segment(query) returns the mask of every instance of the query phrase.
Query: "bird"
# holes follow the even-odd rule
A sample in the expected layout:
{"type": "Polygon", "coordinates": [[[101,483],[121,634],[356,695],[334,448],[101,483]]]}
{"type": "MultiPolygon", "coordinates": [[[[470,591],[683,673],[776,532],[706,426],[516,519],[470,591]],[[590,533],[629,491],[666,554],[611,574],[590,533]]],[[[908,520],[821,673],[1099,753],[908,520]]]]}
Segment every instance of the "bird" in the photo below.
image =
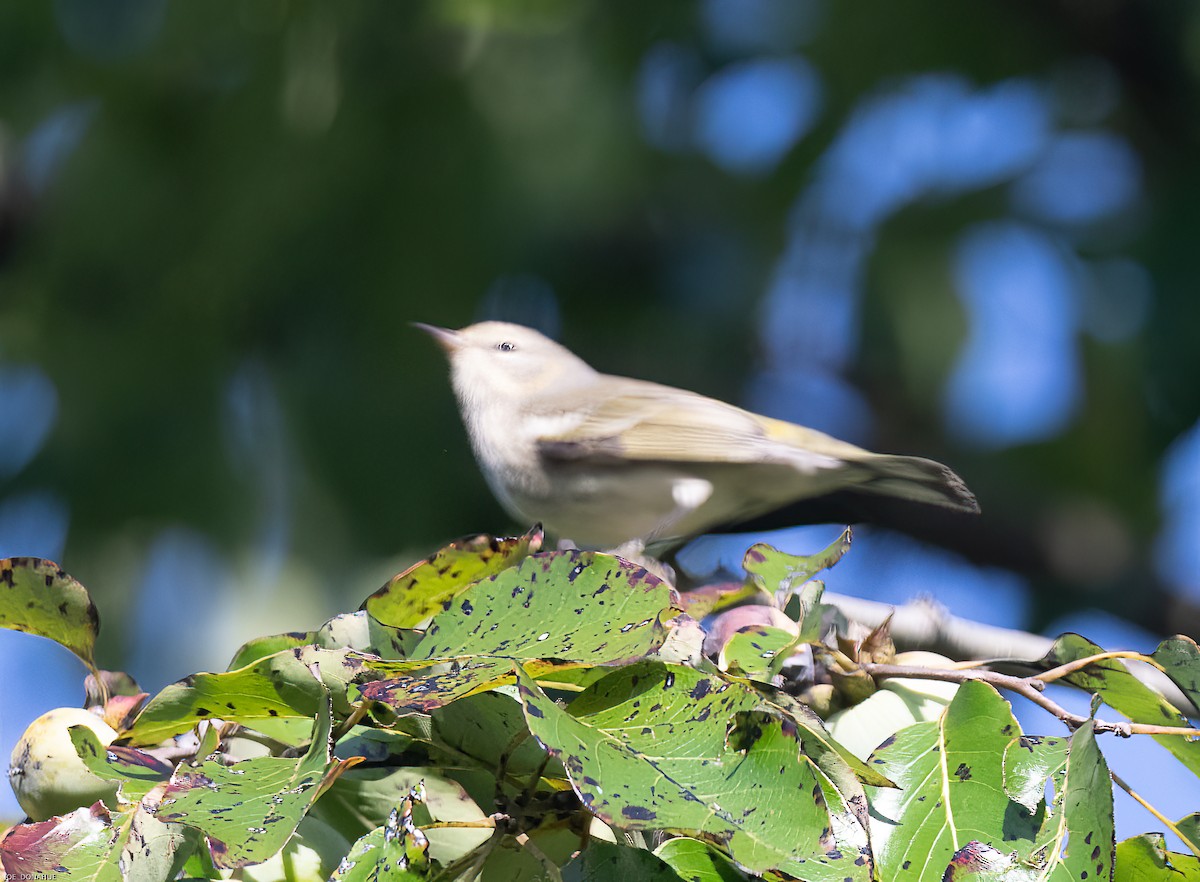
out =
{"type": "Polygon", "coordinates": [[[510,515],[524,523],[541,522],[550,533],[584,548],[615,548],[634,542],[645,548],[668,549],[698,535],[750,522],[805,501],[849,495],[858,500],[886,497],[968,513],[980,511],[974,495],[951,468],[926,458],[874,453],[815,430],[757,414],[702,394],[643,380],[601,373],[567,348],[529,327],[487,320],[456,330],[417,322],[413,325],[433,337],[449,360],[452,387],[477,462],[495,498],[510,515]]]}

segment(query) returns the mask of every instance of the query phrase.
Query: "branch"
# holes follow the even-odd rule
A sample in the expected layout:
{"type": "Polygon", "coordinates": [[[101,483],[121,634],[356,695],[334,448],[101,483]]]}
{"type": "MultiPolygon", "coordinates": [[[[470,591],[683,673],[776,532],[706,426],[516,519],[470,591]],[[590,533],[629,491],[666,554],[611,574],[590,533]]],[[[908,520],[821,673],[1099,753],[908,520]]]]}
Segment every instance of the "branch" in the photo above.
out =
{"type": "MultiPolygon", "coordinates": [[[[1074,731],[1091,718],[1070,712],[1043,694],[1046,684],[1036,677],[1017,677],[992,671],[976,669],[940,669],[915,666],[862,663],[859,668],[872,677],[925,679],[956,683],[978,680],[1025,697],[1059,719],[1074,731]]],[[[1094,731],[1114,733],[1122,738],[1134,734],[1200,737],[1200,729],[1124,722],[1110,722],[1093,719],[1094,731]]]]}
{"type": "MultiPolygon", "coordinates": [[[[1026,632],[993,626],[953,616],[941,605],[928,600],[919,600],[896,606],[834,593],[826,593],[821,600],[839,608],[848,618],[873,628],[892,616],[890,628],[892,637],[898,648],[929,650],[957,659],[1039,659],[1046,655],[1053,643],[1052,639],[1026,632]]],[[[1200,712],[1168,676],[1148,665],[1127,665],[1131,673],[1146,685],[1162,695],[1186,716],[1193,718],[1200,717],[1200,712]]]]}

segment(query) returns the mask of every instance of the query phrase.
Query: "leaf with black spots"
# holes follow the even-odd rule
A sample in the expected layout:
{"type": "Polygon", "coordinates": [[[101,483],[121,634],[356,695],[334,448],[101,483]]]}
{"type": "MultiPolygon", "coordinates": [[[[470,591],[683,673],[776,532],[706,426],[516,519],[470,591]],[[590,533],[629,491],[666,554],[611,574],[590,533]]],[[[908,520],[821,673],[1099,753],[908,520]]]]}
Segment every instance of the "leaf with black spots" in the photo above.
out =
{"type": "Polygon", "coordinates": [[[411,657],[433,659],[481,655],[521,659],[544,659],[593,665],[614,664],[644,657],[662,645],[667,634],[662,622],[677,614],[677,595],[667,584],[637,565],[611,555],[591,552],[565,551],[532,555],[516,566],[474,584],[433,620],[411,657]]]}
{"type": "Polygon", "coordinates": [[[394,577],[365,601],[361,608],[384,625],[396,628],[412,628],[447,608],[450,602],[471,584],[517,564],[529,555],[539,551],[545,535],[539,525],[520,537],[498,538],[483,534],[458,540],[394,577]]]}
{"type": "Polygon", "coordinates": [[[1047,781],[1053,778],[1058,791],[1066,767],[1069,741],[1065,738],[1022,735],[1011,742],[1005,750],[1003,780],[1005,790],[1009,797],[1033,812],[1044,802],[1047,781]]]}
{"type": "Polygon", "coordinates": [[[784,607],[791,594],[795,589],[818,573],[834,566],[849,549],[853,533],[848,526],[839,537],[825,549],[812,555],[790,555],[764,543],[755,544],[744,554],[743,567],[752,583],[761,587],[775,597],[780,608],[784,607]]]}
{"type": "Polygon", "coordinates": [[[386,823],[360,838],[353,846],[331,878],[330,882],[416,882],[430,878],[429,841],[412,819],[413,799],[409,797],[391,812],[386,823]]]}
{"type": "Polygon", "coordinates": [[[957,852],[975,839],[1028,858],[1038,846],[1038,816],[1007,796],[1002,786],[1005,749],[1022,734],[1007,702],[989,685],[972,680],[962,685],[938,721],[916,723],[900,730],[873,754],[870,763],[895,783],[898,789],[874,789],[872,793],[872,837],[882,879],[939,880],[957,852]]]}
{"type": "Polygon", "coordinates": [[[327,693],[332,694],[335,710],[340,717],[350,712],[347,691],[348,683],[363,671],[370,658],[348,650],[325,650],[310,645],[281,651],[256,661],[241,669],[219,673],[197,673],[166,687],[149,701],[125,736],[135,745],[154,744],[192,728],[201,720],[213,718],[237,722],[266,734],[289,738],[281,724],[301,719],[312,720],[324,702],[327,693]],[[309,666],[316,666],[321,680],[314,678],[309,666]]]}
{"type": "Polygon", "coordinates": [[[100,882],[157,882],[175,877],[184,862],[194,849],[196,840],[181,826],[160,823],[141,804],[124,812],[111,812],[100,802],[92,806],[78,809],[66,815],[11,828],[0,840],[0,868],[13,880],[63,877],[100,882]]]}
{"type": "MultiPolygon", "coordinates": [[[[1156,725],[1186,727],[1190,725],[1186,717],[1165,698],[1133,675],[1122,660],[1106,659],[1091,664],[1066,676],[1065,681],[1086,691],[1099,695],[1103,702],[1136,723],[1156,725]]],[[[1047,669],[1102,653],[1101,647],[1076,634],[1067,633],[1055,639],[1050,651],[1038,664],[1047,669]]],[[[1165,642],[1153,656],[1186,682],[1193,664],[1189,659],[1195,649],[1186,645],[1187,641],[1174,638],[1165,642]]],[[[1177,736],[1155,735],[1152,737],[1194,774],[1200,775],[1200,742],[1177,736]]]]}
{"type": "Polygon", "coordinates": [[[777,869],[815,881],[871,878],[871,859],[867,834],[837,788],[802,750],[798,732],[788,719],[756,710],[761,697],[746,685],[682,666],[642,663],[618,669],[580,695],[566,711],[553,702],[525,675],[519,674],[519,688],[529,728],[548,751],[562,761],[575,791],[592,813],[610,825],[641,830],[669,830],[719,843],[738,864],[753,872],[777,869]]]}
{"type": "Polygon", "coordinates": [[[87,590],[52,561],[34,558],[18,557],[0,560],[0,627],[16,630],[54,640],[78,656],[95,673],[94,647],[99,628],[99,616],[87,590]]]}
{"type": "Polygon", "coordinates": [[[77,725],[69,728],[69,735],[79,757],[86,767],[101,779],[120,782],[119,796],[124,803],[136,803],[155,787],[168,780],[172,772],[172,767],[156,757],[135,748],[118,746],[105,746],[91,729],[86,726],[77,725]]]}
{"type": "Polygon", "coordinates": [[[332,760],[329,741],[333,716],[326,700],[316,717],[311,744],[306,754],[298,759],[272,756],[257,757],[226,765],[211,759],[195,766],[181,765],[165,790],[154,814],[160,821],[191,826],[205,835],[214,865],[225,870],[266,861],[284,846],[313,803],[343,771],[359,762],[359,758],[332,760]]]}

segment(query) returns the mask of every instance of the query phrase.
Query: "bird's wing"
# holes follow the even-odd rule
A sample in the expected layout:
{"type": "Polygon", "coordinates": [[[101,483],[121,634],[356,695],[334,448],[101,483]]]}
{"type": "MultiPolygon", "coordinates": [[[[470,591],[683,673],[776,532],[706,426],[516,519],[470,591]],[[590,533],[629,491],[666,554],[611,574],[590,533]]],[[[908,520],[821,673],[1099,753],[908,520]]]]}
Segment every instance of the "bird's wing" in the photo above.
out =
{"type": "Polygon", "coordinates": [[[759,416],[739,408],[692,393],[646,382],[612,378],[613,388],[581,421],[562,432],[537,439],[541,455],[558,460],[627,460],[706,463],[767,462],[785,463],[806,472],[837,466],[845,456],[863,451],[816,431],[759,416]]]}

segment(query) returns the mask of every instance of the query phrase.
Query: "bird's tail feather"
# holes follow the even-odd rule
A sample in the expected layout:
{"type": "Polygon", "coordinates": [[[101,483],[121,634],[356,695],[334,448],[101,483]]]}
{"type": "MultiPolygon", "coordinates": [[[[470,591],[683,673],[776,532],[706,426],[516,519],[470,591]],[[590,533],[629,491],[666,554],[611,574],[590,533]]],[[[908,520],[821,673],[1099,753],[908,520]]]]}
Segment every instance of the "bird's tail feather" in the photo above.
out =
{"type": "Polygon", "coordinates": [[[980,508],[974,495],[959,476],[947,466],[928,459],[897,455],[874,454],[855,463],[862,469],[862,482],[856,486],[860,491],[906,499],[950,508],[971,513],[979,512],[980,508]]]}

